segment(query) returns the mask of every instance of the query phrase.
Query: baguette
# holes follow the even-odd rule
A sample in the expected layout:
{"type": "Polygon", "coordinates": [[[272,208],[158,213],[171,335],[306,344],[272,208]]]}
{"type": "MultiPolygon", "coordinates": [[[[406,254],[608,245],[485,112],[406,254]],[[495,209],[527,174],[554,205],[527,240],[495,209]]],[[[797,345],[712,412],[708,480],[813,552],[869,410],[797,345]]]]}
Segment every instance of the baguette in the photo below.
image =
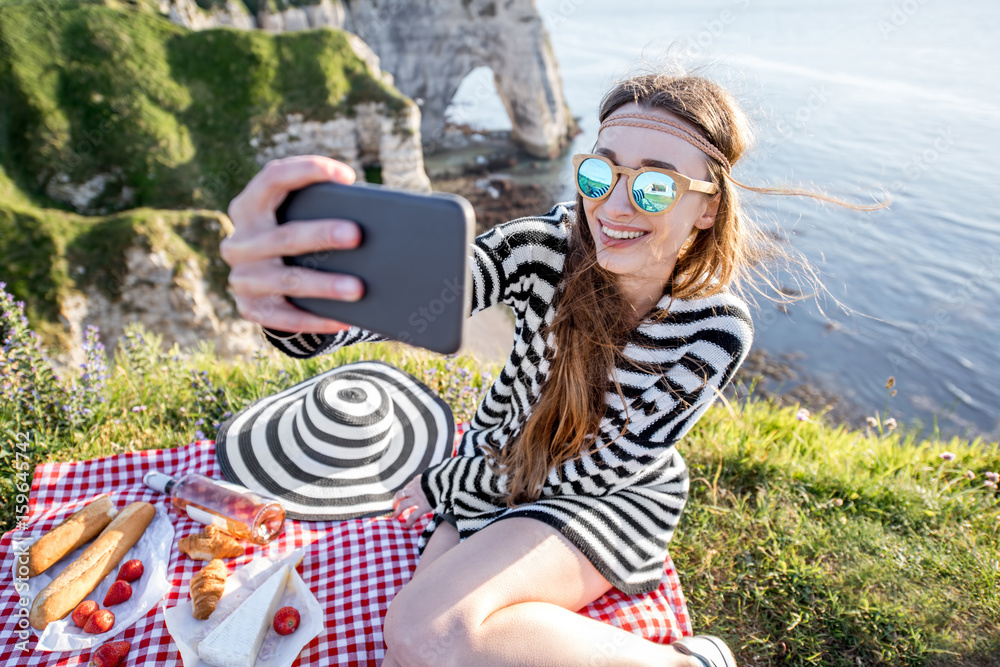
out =
{"type": "Polygon", "coordinates": [[[48,624],[64,617],[92,592],[119,563],[128,551],[140,538],[155,515],[155,506],[145,502],[133,502],[124,508],[85,551],[36,596],[29,615],[29,622],[35,630],[43,631],[48,624]]]}
{"type": "Polygon", "coordinates": [[[20,557],[22,564],[27,564],[27,577],[33,577],[42,573],[58,561],[98,535],[112,520],[118,512],[108,495],[102,495],[52,529],[31,545],[26,553],[20,557]]]}

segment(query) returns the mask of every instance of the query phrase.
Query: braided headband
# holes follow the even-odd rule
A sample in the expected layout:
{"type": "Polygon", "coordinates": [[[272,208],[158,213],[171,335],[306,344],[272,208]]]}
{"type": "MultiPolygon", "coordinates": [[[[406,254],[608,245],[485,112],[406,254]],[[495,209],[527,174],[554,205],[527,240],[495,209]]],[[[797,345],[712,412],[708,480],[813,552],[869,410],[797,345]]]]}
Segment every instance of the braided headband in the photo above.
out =
{"type": "Polygon", "coordinates": [[[627,126],[647,128],[662,131],[681,138],[716,160],[722,165],[728,174],[731,170],[731,164],[722,152],[715,146],[705,139],[693,133],[683,125],[658,115],[635,113],[631,113],[610,117],[602,123],[600,128],[602,132],[606,127],[617,126],[627,126]]]}

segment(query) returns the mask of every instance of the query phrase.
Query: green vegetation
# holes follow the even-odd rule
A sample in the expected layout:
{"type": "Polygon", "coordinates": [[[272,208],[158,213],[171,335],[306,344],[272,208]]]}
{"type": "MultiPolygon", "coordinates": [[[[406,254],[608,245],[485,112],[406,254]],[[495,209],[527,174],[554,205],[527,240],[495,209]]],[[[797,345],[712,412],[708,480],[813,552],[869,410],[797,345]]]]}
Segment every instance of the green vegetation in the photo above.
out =
{"type": "Polygon", "coordinates": [[[286,114],[297,113],[318,121],[352,115],[357,103],[380,102],[392,113],[404,110],[409,101],[372,74],[349,46],[346,32],[324,29],[282,34],[226,29],[195,32],[176,25],[158,13],[153,0],[0,0],[0,161],[0,254],[7,290],[28,303],[27,316],[49,346],[63,346],[65,333],[58,320],[61,305],[72,291],[95,287],[111,300],[119,297],[124,253],[130,245],[163,251],[175,265],[194,259],[224,295],[226,272],[217,253],[225,218],[219,214],[259,169],[251,141],[266,145],[272,133],[284,130],[286,114]],[[74,184],[91,183],[97,196],[84,211],[53,198],[66,177],[74,184]]]}
{"type": "Polygon", "coordinates": [[[858,433],[825,425],[821,419],[798,420],[795,409],[775,409],[770,403],[749,401],[731,408],[715,407],[680,446],[692,469],[692,494],[671,550],[698,630],[727,636],[740,646],[741,664],[847,665],[999,665],[1000,631],[1000,517],[995,474],[1000,467],[1000,447],[978,441],[918,442],[911,436],[882,427],[858,433]]]}
{"type": "Polygon", "coordinates": [[[286,113],[298,113],[319,121],[352,114],[357,103],[382,101],[392,112],[406,108],[407,99],[371,73],[349,45],[346,32],[324,29],[277,34],[231,29],[191,31],[172,23],[146,4],[58,2],[0,2],[0,86],[7,92],[0,122],[0,165],[27,194],[44,198],[58,174],[67,174],[73,183],[82,183],[101,175],[111,175],[94,207],[100,214],[137,206],[174,209],[189,206],[222,210],[257,170],[251,139],[264,142],[284,125],[286,113]]]}
{"type": "Polygon", "coordinates": [[[26,299],[28,317],[48,346],[65,348],[65,330],[58,322],[60,306],[73,291],[92,287],[112,301],[120,297],[124,279],[125,253],[129,247],[163,252],[177,269],[185,262],[194,261],[218,293],[224,294],[229,270],[218,255],[218,247],[230,224],[228,218],[217,211],[205,210],[170,211],[141,208],[107,216],[87,217],[55,209],[0,202],[0,245],[3,249],[3,273],[0,277],[8,282],[8,290],[19,298],[26,299]]]}
{"type": "MultiPolygon", "coordinates": [[[[713,407],[679,446],[691,469],[691,498],[671,548],[697,630],[727,637],[743,665],[996,665],[1000,659],[1000,508],[995,484],[1000,466],[1000,447],[978,441],[918,442],[890,424],[860,433],[829,425],[802,412],[757,401],[713,407]]],[[[363,344],[307,361],[296,361],[268,349],[247,362],[219,362],[208,345],[192,352],[162,351],[160,338],[132,327],[120,342],[112,370],[108,371],[95,332],[89,332],[88,361],[78,375],[59,380],[48,370],[40,347],[9,297],[2,293],[4,347],[0,359],[0,524],[13,528],[18,510],[15,483],[29,483],[33,466],[50,461],[82,460],[131,450],[181,446],[200,437],[213,437],[219,423],[251,402],[335,366],[363,359],[382,359],[423,379],[452,405],[458,420],[467,419],[492,377],[468,358],[449,358],[392,344],[363,344]],[[19,433],[28,436],[28,465],[17,471],[19,433]]]]}

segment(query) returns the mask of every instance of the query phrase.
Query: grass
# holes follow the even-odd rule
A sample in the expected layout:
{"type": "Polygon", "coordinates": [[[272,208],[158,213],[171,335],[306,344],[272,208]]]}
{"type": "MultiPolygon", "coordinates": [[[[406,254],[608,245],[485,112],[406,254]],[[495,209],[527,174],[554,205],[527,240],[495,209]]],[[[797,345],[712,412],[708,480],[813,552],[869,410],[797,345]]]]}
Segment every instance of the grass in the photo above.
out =
{"type": "MultiPolygon", "coordinates": [[[[678,446],[691,468],[691,497],[671,547],[697,631],[722,635],[732,644],[742,665],[1000,665],[1000,503],[992,481],[1000,467],[1000,447],[980,441],[918,441],[899,427],[852,431],[824,423],[823,418],[760,401],[715,405],[678,446]]],[[[497,369],[482,370],[471,358],[447,357],[391,344],[360,345],[301,362],[264,348],[248,361],[220,362],[208,344],[191,351],[164,350],[160,338],[132,326],[119,344],[109,369],[95,332],[90,332],[87,363],[73,377],[57,378],[47,368],[43,348],[10,296],[3,292],[4,345],[0,358],[0,520],[4,530],[14,527],[19,507],[17,486],[29,483],[34,466],[49,461],[82,460],[126,451],[179,446],[214,433],[221,421],[251,402],[332,367],[362,359],[380,358],[421,378],[452,405],[458,419],[467,419],[497,369]]]]}
{"type": "Polygon", "coordinates": [[[922,442],[899,432],[852,432],[811,418],[800,422],[794,408],[777,409],[765,402],[747,401],[727,411],[717,407],[679,447],[691,465],[693,494],[671,550],[699,628],[725,636],[741,647],[742,664],[851,665],[903,665],[1000,664],[995,652],[1000,642],[1000,549],[997,545],[1000,512],[995,489],[983,484],[1000,466],[999,447],[978,441],[922,442]]]}

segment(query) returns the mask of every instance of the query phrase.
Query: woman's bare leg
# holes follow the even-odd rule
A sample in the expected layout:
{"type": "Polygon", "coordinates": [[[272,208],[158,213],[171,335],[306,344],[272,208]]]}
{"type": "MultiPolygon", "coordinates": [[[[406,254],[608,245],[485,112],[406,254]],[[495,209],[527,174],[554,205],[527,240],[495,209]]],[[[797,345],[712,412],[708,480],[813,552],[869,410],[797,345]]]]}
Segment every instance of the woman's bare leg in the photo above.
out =
{"type": "MultiPolygon", "coordinates": [[[[442,521],[432,534],[421,555],[413,575],[414,578],[428,567],[431,562],[459,543],[459,534],[456,528],[446,521],[442,521]]],[[[382,667],[397,667],[401,664],[387,651],[382,663],[382,667]]]]}
{"type": "Polygon", "coordinates": [[[459,544],[459,534],[457,529],[446,521],[442,521],[432,534],[420,557],[417,567],[414,572],[413,577],[415,577],[447,551],[459,544]]]}
{"type": "Polygon", "coordinates": [[[392,601],[382,629],[392,655],[390,665],[564,665],[698,665],[690,657],[612,626],[575,613],[612,587],[578,549],[552,527],[534,519],[518,518],[498,521],[433,559],[392,601]]]}

